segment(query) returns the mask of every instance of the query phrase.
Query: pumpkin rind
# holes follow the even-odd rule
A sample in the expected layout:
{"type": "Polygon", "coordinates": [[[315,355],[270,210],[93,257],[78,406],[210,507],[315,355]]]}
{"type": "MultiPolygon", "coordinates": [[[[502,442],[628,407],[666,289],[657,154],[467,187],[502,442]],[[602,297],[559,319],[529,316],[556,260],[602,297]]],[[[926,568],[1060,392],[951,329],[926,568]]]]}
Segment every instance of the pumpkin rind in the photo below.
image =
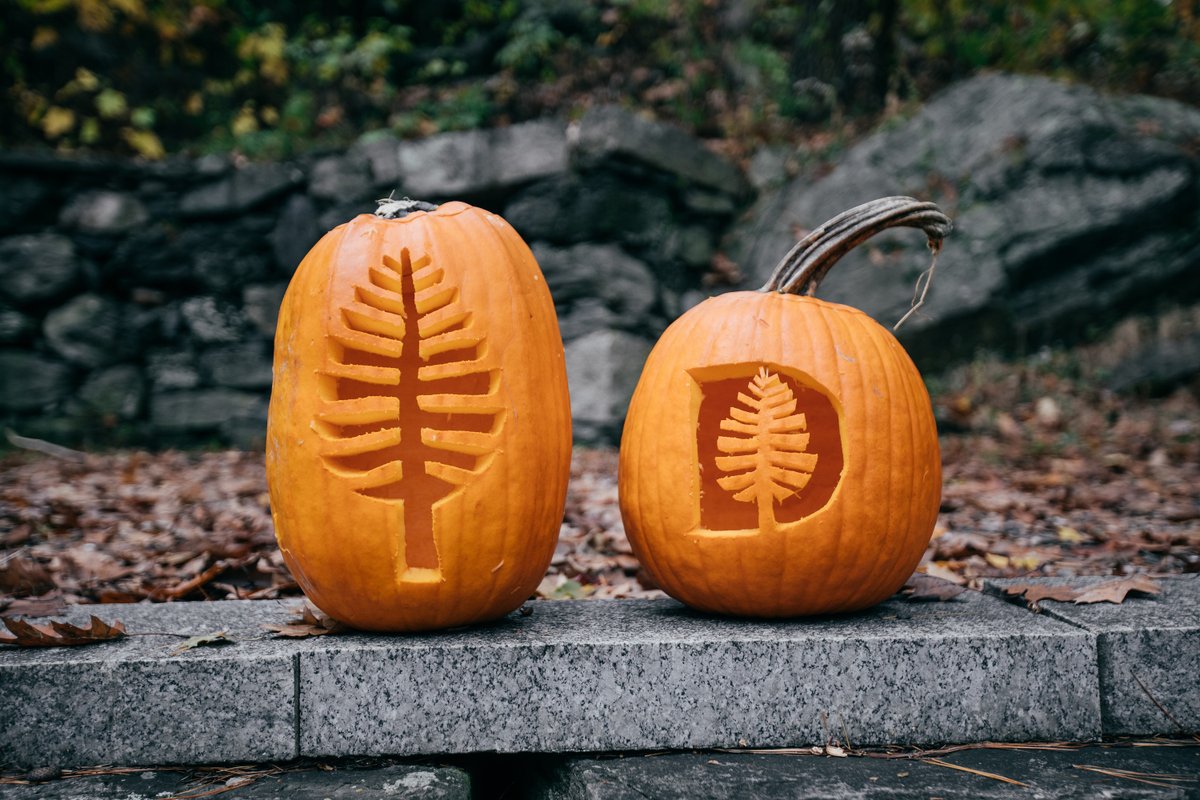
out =
{"type": "Polygon", "coordinates": [[[896,592],[918,565],[936,522],[941,496],[940,453],[930,399],[916,367],[893,335],[860,310],[810,297],[772,291],[727,293],[699,304],[671,324],[649,355],[631,402],[622,437],[619,470],[619,495],[623,522],[633,550],[658,585],[673,597],[701,610],[746,616],[779,617],[850,611],[872,606],[896,592]],[[738,509],[738,503],[758,505],[757,518],[738,509]]]}
{"type": "Polygon", "coordinates": [[[518,607],[534,592],[552,557],[563,512],[570,459],[571,424],[562,346],[550,293],[529,248],[502,218],[460,202],[390,220],[364,214],[328,233],[303,260],[285,294],[276,331],[274,380],[268,422],[267,469],[276,534],[286,562],[308,597],[327,614],[358,629],[407,631],[456,626],[498,617],[518,607]]]}

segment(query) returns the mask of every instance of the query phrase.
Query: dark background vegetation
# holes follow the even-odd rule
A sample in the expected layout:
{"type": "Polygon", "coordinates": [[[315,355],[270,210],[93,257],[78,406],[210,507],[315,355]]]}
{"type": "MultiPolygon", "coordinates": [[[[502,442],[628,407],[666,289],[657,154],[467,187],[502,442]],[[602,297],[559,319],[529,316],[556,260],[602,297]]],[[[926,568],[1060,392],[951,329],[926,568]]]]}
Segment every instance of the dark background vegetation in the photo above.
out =
{"type": "Polygon", "coordinates": [[[8,94],[0,105],[0,146],[51,146],[63,152],[118,152],[159,159],[167,154],[236,150],[252,158],[281,157],[306,149],[339,146],[377,129],[414,137],[439,131],[498,125],[558,112],[571,114],[600,101],[637,105],[744,155],[757,144],[796,141],[820,127],[866,122],[982,68],[1034,72],[1089,82],[1103,88],[1193,100],[1200,95],[1200,22],[1195,0],[1088,0],[1011,3],[994,0],[726,0],[465,0],[433,3],[410,0],[265,0],[9,0],[0,21],[0,82],[8,94]]]}

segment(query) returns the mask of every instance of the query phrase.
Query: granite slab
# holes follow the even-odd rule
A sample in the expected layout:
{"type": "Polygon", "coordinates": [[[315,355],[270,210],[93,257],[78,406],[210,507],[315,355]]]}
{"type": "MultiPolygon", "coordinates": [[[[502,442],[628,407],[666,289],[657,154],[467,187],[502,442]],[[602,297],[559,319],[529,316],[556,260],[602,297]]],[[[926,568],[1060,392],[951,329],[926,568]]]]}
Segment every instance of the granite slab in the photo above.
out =
{"type": "Polygon", "coordinates": [[[222,780],[211,772],[149,770],[128,774],[62,778],[38,784],[0,786],[0,800],[156,800],[167,797],[187,796],[204,797],[204,793],[220,789],[219,797],[240,800],[376,800],[384,798],[421,798],[425,800],[471,800],[471,781],[467,772],[455,767],[416,765],[400,765],[321,769],[313,764],[302,768],[292,767],[278,774],[252,779],[236,776],[222,780]]]}
{"type": "Polygon", "coordinates": [[[296,756],[296,649],[287,642],[267,640],[260,624],[287,620],[294,606],[274,601],[85,606],[73,608],[64,620],[79,624],[92,612],[107,622],[124,621],[130,637],[72,648],[0,648],[0,763],[26,767],[69,767],[100,764],[133,765],[288,759],[296,756]],[[215,633],[224,630],[234,643],[220,647],[204,647],[170,655],[185,636],[215,633]]]}
{"type": "Polygon", "coordinates": [[[1200,796],[1200,747],[1089,747],[1059,751],[1035,750],[976,750],[941,756],[942,762],[999,776],[989,777],[915,759],[845,758],[789,754],[695,753],[600,759],[570,758],[545,770],[525,797],[531,800],[691,800],[695,798],[775,800],[927,800],[934,797],[944,800],[1080,800],[1095,798],[1178,800],[1200,796]],[[1139,780],[1115,776],[1117,770],[1132,772],[1139,780]],[[1147,772],[1154,774],[1153,783],[1144,783],[1147,772]]]}
{"type": "MultiPolygon", "coordinates": [[[[1103,603],[1080,605],[1068,602],[1043,601],[1039,604],[1045,615],[1071,624],[1097,635],[1104,734],[1109,735],[1148,735],[1158,733],[1200,733],[1200,575],[1157,578],[1164,590],[1156,596],[1130,594],[1122,604],[1103,603]]],[[[1066,579],[1037,579],[1038,584],[1090,586],[1113,578],[1087,577],[1066,579]]],[[[989,582],[1000,590],[1013,582],[998,580],[989,582]]]]}
{"type": "Polygon", "coordinates": [[[299,654],[300,754],[306,756],[437,753],[606,751],[667,748],[772,747],[818,743],[834,737],[857,744],[956,742],[983,740],[1088,740],[1101,734],[1095,638],[1083,630],[981,594],[967,593],[948,603],[917,603],[896,599],[859,614],[791,621],[755,621],[704,616],[670,600],[537,602],[495,624],[471,629],[400,637],[357,634],[312,640],[299,654]]]}

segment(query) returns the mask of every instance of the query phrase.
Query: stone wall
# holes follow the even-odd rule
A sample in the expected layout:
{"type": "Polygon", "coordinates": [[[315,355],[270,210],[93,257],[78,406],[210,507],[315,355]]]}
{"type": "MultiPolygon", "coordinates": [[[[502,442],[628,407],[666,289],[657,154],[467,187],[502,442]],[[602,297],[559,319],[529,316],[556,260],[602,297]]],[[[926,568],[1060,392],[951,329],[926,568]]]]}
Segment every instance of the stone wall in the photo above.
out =
{"type": "Polygon", "coordinates": [[[616,441],[629,395],[653,340],[684,306],[696,302],[720,237],[752,193],[738,169],[677,129],[654,124],[615,108],[599,108],[574,123],[542,121],[493,130],[445,134],[410,143],[383,136],[363,139],[347,152],[306,157],[290,163],[245,164],[215,156],[157,164],[85,161],[0,153],[0,420],[19,434],[75,444],[215,444],[261,446],[271,379],[271,345],[277,310],[291,272],[324,231],[374,207],[374,199],[393,193],[431,201],[462,199],[504,215],[532,246],[554,295],[565,342],[578,441],[616,441]]]}

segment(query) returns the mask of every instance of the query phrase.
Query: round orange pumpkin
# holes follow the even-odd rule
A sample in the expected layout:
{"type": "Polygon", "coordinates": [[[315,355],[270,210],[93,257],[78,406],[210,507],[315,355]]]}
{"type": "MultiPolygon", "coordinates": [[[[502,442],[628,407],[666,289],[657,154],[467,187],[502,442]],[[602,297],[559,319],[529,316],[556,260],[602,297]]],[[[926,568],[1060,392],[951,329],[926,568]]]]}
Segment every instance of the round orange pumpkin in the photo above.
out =
{"type": "Polygon", "coordinates": [[[918,371],[893,335],[859,310],[811,297],[821,278],[845,252],[884,228],[900,225],[923,228],[936,252],[951,223],[934,205],[907,198],[887,198],[855,208],[824,224],[794,248],[760,292],[733,292],[707,300],[682,315],[665,332],[649,356],[631,402],[622,437],[619,472],[620,508],[632,548],[656,582],[670,595],[701,610],[740,615],[777,617],[848,611],[872,606],[897,591],[918,564],[935,524],[941,493],[940,454],[930,400],[918,371]]]}
{"type": "Polygon", "coordinates": [[[283,300],[276,334],[274,376],[268,423],[267,474],[277,537],[286,563],[308,597],[328,615],[361,630],[410,631],[461,625],[498,617],[518,607],[533,594],[551,559],[563,513],[571,450],[571,425],[563,349],[551,297],[536,261],[517,233],[499,216],[457,201],[439,206],[394,200],[327,233],[302,261],[283,300]]]}

